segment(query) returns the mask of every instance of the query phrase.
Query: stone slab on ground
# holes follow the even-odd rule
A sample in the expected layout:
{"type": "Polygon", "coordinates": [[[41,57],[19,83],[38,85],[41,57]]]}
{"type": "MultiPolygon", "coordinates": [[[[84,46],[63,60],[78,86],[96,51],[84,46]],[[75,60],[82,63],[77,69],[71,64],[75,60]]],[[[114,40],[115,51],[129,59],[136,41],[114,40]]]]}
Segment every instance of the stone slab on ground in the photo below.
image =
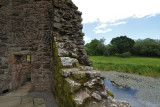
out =
{"type": "Polygon", "coordinates": [[[17,98],[10,97],[12,98],[6,98],[8,99],[4,98],[5,99],[1,98],[0,106],[3,107],[18,107],[16,106],[20,105],[21,101],[21,97],[15,97],[17,98]],[[3,103],[2,101],[3,99],[3,103]]]}
{"type": "MultiPolygon", "coordinates": [[[[31,93],[29,93],[28,95],[25,95],[29,97],[33,97],[33,98],[43,98],[45,103],[46,107],[59,107],[54,96],[53,95],[52,93],[49,93],[49,92],[31,92],[31,93]]],[[[36,107],[39,107],[39,106],[36,106],[36,107]]],[[[34,106],[35,107],[35,106],[34,106]]],[[[41,106],[40,106],[41,107],[41,106]]],[[[43,106],[42,107],[43,107],[43,106]]]]}
{"type": "Polygon", "coordinates": [[[34,98],[34,105],[36,106],[44,104],[44,99],[42,98],[34,98]]]}
{"type": "Polygon", "coordinates": [[[0,107],[59,107],[53,95],[51,94],[53,93],[43,92],[30,92],[31,84],[32,83],[29,83],[25,84],[25,85],[21,87],[16,90],[2,96],[0,96],[0,107]]]}

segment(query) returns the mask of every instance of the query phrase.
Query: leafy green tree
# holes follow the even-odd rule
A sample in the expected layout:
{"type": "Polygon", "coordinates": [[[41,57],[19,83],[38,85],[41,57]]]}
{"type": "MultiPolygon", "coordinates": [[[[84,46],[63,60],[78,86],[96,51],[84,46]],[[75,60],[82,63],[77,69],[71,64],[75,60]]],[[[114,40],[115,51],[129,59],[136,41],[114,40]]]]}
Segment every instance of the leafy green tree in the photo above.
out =
{"type": "Polygon", "coordinates": [[[142,40],[137,40],[133,48],[132,53],[136,55],[147,56],[160,56],[160,42],[149,38],[142,40]]]}
{"type": "Polygon", "coordinates": [[[116,49],[115,46],[110,45],[106,45],[105,48],[104,56],[110,56],[115,54],[116,53],[116,49]]]}
{"type": "Polygon", "coordinates": [[[92,56],[96,56],[103,55],[105,50],[105,43],[104,45],[105,39],[101,39],[99,40],[95,39],[91,41],[92,42],[87,44],[86,43],[85,48],[88,54],[92,56]]]}
{"type": "Polygon", "coordinates": [[[110,43],[111,43],[111,45],[115,47],[117,51],[116,52],[116,53],[121,54],[125,52],[126,52],[130,51],[133,47],[135,43],[135,41],[130,38],[129,38],[126,36],[121,36],[119,37],[113,38],[110,43]]]}

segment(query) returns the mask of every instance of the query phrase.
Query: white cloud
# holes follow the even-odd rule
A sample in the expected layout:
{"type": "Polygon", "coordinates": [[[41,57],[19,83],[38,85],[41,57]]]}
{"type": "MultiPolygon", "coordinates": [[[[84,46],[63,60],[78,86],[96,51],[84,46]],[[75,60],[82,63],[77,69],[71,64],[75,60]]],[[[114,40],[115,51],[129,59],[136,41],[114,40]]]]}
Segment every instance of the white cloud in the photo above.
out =
{"type": "Polygon", "coordinates": [[[116,23],[110,24],[110,26],[117,26],[122,24],[126,24],[128,22],[118,22],[116,23]]]}
{"type": "Polygon", "coordinates": [[[84,40],[86,41],[90,40],[90,38],[86,36],[84,36],[84,40]]]}
{"type": "Polygon", "coordinates": [[[106,33],[112,31],[112,29],[108,29],[102,30],[98,29],[100,30],[96,30],[95,33],[106,33]]]}
{"type": "Polygon", "coordinates": [[[99,29],[104,28],[108,25],[106,24],[102,24],[98,26],[94,29],[99,29]]]}
{"type": "Polygon", "coordinates": [[[73,0],[74,3],[78,6],[80,11],[84,14],[82,15],[83,21],[83,23],[90,23],[98,21],[105,23],[108,22],[115,22],[119,20],[124,19],[131,17],[136,18],[141,18],[147,16],[152,16],[158,14],[160,14],[160,8],[159,3],[160,5],[160,0],[73,0]]]}

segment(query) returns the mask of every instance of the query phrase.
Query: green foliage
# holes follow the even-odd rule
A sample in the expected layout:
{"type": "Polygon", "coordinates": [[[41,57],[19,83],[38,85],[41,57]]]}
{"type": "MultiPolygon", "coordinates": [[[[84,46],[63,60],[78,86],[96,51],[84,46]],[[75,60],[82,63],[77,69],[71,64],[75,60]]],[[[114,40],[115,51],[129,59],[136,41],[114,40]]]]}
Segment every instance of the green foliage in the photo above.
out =
{"type": "Polygon", "coordinates": [[[135,45],[134,46],[132,52],[131,50],[132,54],[136,55],[145,56],[160,56],[160,42],[152,39],[146,38],[148,39],[140,40],[136,41],[135,45]]]}
{"type": "Polygon", "coordinates": [[[124,58],[131,57],[131,53],[130,52],[127,52],[117,55],[124,58]]]}
{"type": "Polygon", "coordinates": [[[114,45],[106,45],[105,47],[104,56],[110,56],[115,54],[116,53],[116,49],[114,45]]]}
{"type": "Polygon", "coordinates": [[[107,71],[112,70],[112,71],[114,70],[122,72],[133,73],[134,73],[142,75],[156,77],[160,77],[160,58],[156,58],[140,57],[132,57],[126,58],[116,57],[112,57],[96,56],[91,56],[90,59],[93,60],[93,65],[94,69],[98,70],[102,70],[107,71]]]}
{"type": "Polygon", "coordinates": [[[117,51],[117,53],[122,54],[122,53],[130,51],[133,47],[135,43],[133,39],[132,41],[132,39],[127,37],[128,36],[121,36],[119,37],[113,38],[110,43],[111,43],[111,45],[115,46],[115,47],[117,51]]]}
{"type": "Polygon", "coordinates": [[[160,41],[147,38],[148,39],[141,40],[137,40],[136,42],[130,38],[129,38],[126,36],[121,36],[112,39],[109,45],[104,45],[105,39],[101,39],[99,40],[95,39],[91,41],[92,42],[85,45],[86,52],[87,50],[88,55],[93,56],[110,56],[117,55],[121,57],[129,57],[132,55],[130,54],[137,56],[141,56],[156,57],[160,57],[160,41]]]}
{"type": "Polygon", "coordinates": [[[85,47],[86,50],[89,55],[94,56],[103,55],[105,50],[105,44],[104,46],[105,39],[101,39],[99,40],[95,39],[91,41],[91,43],[86,44],[85,47]]]}

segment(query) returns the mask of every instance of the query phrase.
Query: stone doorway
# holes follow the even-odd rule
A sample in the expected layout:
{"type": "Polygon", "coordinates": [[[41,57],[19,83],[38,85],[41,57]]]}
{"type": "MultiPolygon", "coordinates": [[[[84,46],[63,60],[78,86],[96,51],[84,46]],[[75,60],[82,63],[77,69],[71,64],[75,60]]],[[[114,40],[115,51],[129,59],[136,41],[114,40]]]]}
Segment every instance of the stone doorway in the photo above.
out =
{"type": "Polygon", "coordinates": [[[27,62],[27,56],[29,54],[22,54],[22,52],[18,52],[18,53],[10,55],[9,57],[10,73],[10,90],[13,90],[18,87],[21,86],[26,82],[31,81],[31,62],[28,62],[29,60],[29,58],[27,62]]]}

